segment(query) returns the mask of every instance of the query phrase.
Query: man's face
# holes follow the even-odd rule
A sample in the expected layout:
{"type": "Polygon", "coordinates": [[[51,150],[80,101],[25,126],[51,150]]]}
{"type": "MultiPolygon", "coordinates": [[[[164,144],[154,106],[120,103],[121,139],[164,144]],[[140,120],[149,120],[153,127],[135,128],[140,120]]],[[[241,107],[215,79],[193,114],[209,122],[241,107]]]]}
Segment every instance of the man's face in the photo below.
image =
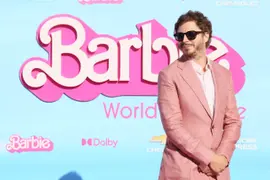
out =
{"type": "Polygon", "coordinates": [[[205,43],[207,42],[208,38],[209,37],[207,33],[202,33],[201,29],[198,27],[194,21],[190,21],[183,24],[179,27],[177,31],[179,39],[179,47],[183,54],[189,57],[193,57],[197,55],[199,53],[205,50],[205,43]],[[184,35],[180,33],[188,33],[184,35]]]}

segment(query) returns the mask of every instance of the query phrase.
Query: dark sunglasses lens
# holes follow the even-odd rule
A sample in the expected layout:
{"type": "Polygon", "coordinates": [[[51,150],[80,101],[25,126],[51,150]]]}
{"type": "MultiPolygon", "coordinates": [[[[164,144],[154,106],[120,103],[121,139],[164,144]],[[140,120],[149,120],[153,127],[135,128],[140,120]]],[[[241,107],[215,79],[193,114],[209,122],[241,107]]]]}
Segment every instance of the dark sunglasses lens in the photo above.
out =
{"type": "Polygon", "coordinates": [[[176,33],[175,35],[175,39],[178,41],[183,41],[184,37],[184,33],[176,33]]]}
{"type": "Polygon", "coordinates": [[[186,33],[187,38],[190,40],[194,40],[196,38],[197,34],[198,33],[194,31],[190,31],[186,33]]]}

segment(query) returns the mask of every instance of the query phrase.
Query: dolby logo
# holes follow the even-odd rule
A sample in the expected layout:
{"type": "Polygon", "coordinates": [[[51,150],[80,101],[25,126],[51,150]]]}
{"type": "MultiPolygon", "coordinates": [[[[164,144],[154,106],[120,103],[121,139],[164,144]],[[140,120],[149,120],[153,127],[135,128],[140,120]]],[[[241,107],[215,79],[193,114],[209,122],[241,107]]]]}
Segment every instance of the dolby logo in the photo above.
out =
{"type": "Polygon", "coordinates": [[[117,146],[118,140],[112,140],[109,138],[104,139],[96,138],[90,138],[88,139],[82,138],[81,142],[82,146],[88,146],[86,145],[96,147],[100,146],[105,147],[111,147],[115,148],[117,146]]]}

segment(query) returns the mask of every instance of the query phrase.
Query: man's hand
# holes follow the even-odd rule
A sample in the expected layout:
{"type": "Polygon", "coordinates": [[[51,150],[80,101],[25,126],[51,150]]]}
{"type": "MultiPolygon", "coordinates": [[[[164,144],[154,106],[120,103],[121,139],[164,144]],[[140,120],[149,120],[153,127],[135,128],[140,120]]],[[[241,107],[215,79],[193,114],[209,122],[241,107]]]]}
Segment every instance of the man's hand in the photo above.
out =
{"type": "Polygon", "coordinates": [[[212,170],[216,173],[220,173],[221,172],[225,169],[228,164],[228,162],[226,158],[227,157],[225,157],[222,155],[218,155],[216,154],[213,158],[213,159],[209,165],[212,170]]]}
{"type": "Polygon", "coordinates": [[[199,167],[199,172],[201,172],[207,175],[207,176],[216,177],[217,175],[217,173],[212,170],[209,166],[207,166],[203,168],[201,167],[199,167]]]}

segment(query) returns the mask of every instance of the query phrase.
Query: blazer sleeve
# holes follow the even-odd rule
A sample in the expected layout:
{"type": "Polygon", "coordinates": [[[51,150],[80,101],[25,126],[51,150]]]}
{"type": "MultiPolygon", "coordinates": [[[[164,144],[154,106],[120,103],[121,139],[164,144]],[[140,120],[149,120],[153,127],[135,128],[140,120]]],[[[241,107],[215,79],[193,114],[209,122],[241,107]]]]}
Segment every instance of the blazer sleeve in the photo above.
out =
{"type": "Polygon", "coordinates": [[[215,153],[211,149],[206,147],[200,140],[193,137],[183,126],[182,116],[180,104],[178,95],[175,84],[172,80],[164,71],[160,71],[158,78],[158,103],[162,124],[168,139],[180,150],[191,158],[197,161],[201,165],[208,165],[211,161],[215,153]]]}
{"type": "Polygon", "coordinates": [[[232,76],[230,71],[229,86],[228,93],[228,97],[225,114],[224,119],[224,127],[223,136],[220,144],[216,152],[217,154],[224,155],[227,159],[229,163],[230,161],[233,153],[235,149],[235,145],[239,139],[240,137],[240,133],[242,125],[241,118],[240,120],[240,115],[238,112],[237,104],[234,90],[232,76]]]}

